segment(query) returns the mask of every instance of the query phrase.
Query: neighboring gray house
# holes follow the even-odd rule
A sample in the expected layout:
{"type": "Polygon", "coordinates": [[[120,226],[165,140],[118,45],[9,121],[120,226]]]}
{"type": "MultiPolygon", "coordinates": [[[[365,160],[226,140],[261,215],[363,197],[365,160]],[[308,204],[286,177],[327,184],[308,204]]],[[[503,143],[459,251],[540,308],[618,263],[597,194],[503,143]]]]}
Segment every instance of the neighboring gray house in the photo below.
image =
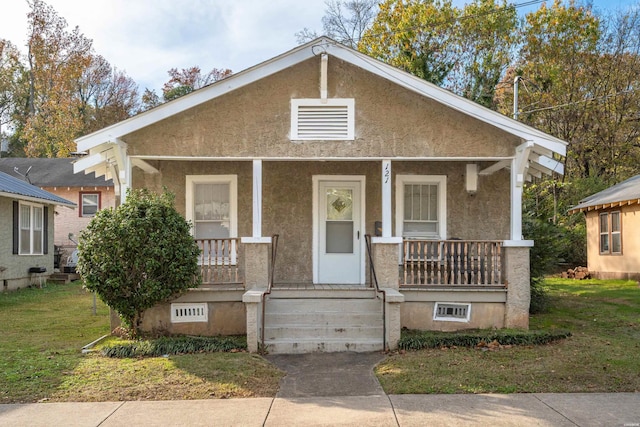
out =
{"type": "Polygon", "coordinates": [[[1,158],[0,163],[0,171],[22,180],[26,180],[30,183],[64,199],[70,200],[77,204],[78,210],[63,208],[55,209],[55,231],[53,242],[62,253],[62,264],[75,248],[79,234],[87,225],[98,210],[116,206],[116,196],[112,180],[107,180],[103,177],[96,178],[95,173],[83,174],[74,174],[73,169],[73,163],[78,158],[1,158]],[[68,238],[71,234],[73,240],[68,238]]]}
{"type": "Polygon", "coordinates": [[[54,210],[56,206],[65,206],[69,208],[76,208],[74,203],[43,190],[22,180],[0,172],[0,287],[1,291],[12,290],[27,286],[36,281],[40,282],[54,272],[54,247],[53,243],[54,229],[54,210]]]}

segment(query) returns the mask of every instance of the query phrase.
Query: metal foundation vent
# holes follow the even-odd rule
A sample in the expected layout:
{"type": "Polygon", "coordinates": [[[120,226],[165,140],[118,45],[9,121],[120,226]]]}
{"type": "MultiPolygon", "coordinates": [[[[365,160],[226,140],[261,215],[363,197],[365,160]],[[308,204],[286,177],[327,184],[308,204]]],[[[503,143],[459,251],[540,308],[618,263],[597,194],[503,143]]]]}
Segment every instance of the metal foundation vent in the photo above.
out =
{"type": "Polygon", "coordinates": [[[197,322],[208,322],[208,310],[207,303],[173,303],[171,306],[171,323],[197,322]]]}
{"type": "Polygon", "coordinates": [[[447,321],[468,322],[470,318],[471,304],[446,303],[436,302],[434,309],[434,315],[433,320],[443,321],[447,321]]]}

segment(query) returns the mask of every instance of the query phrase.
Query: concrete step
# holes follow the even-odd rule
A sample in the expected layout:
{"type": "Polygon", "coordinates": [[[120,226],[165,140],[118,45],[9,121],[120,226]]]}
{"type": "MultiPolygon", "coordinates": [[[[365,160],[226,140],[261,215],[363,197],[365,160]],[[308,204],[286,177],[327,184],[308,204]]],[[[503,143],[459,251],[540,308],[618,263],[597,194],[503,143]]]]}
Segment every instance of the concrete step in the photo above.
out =
{"type": "Polygon", "coordinates": [[[342,313],[346,312],[357,313],[382,311],[382,300],[373,298],[361,299],[305,299],[299,298],[293,299],[281,299],[268,297],[266,303],[266,313],[316,313],[320,312],[335,313],[342,313]]]}
{"type": "Polygon", "coordinates": [[[360,339],[356,340],[350,339],[334,339],[330,341],[319,341],[315,339],[287,339],[265,340],[265,348],[268,353],[273,354],[297,354],[317,352],[342,352],[346,351],[359,352],[370,352],[383,350],[382,334],[379,339],[360,339]]]}
{"type": "Polygon", "coordinates": [[[323,342],[338,339],[350,339],[354,340],[365,339],[374,339],[381,338],[383,334],[383,330],[382,319],[379,320],[379,325],[365,326],[312,326],[290,325],[271,326],[267,320],[265,330],[265,340],[290,339],[308,339],[312,338],[323,342]]]}
{"type": "MultiPolygon", "coordinates": [[[[268,326],[303,325],[330,326],[336,327],[340,326],[344,323],[343,318],[346,312],[322,312],[300,313],[273,313],[265,312],[265,321],[268,326]]],[[[349,324],[352,326],[368,326],[375,325],[382,322],[382,312],[380,310],[373,312],[354,312],[348,314],[349,324]]]]}

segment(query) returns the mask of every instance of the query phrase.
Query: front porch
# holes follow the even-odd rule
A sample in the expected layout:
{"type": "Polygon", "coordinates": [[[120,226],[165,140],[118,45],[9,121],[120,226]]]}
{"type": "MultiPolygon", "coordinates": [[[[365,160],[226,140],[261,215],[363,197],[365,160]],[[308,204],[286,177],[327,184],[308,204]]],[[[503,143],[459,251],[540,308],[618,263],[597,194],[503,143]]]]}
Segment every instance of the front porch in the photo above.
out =
{"type": "MultiPolygon", "coordinates": [[[[285,281],[274,280],[280,267],[278,252],[286,243],[274,236],[266,242],[247,243],[235,238],[217,239],[197,239],[201,249],[202,285],[172,302],[171,311],[189,304],[201,305],[223,328],[225,323],[244,323],[242,332],[247,334],[250,351],[265,351],[273,353],[289,353],[319,351],[372,351],[396,348],[401,328],[447,330],[476,328],[527,327],[520,322],[528,316],[528,273],[515,266],[528,260],[528,248],[514,247],[511,241],[427,240],[403,239],[401,244],[377,243],[367,235],[369,253],[365,256],[366,282],[362,284],[317,283],[291,278],[285,281]],[[247,283],[246,276],[252,277],[253,284],[247,283]]],[[[192,328],[198,323],[172,323],[176,333],[187,327],[190,333],[202,333],[192,328]]],[[[211,331],[211,319],[201,326],[211,331]]]]}

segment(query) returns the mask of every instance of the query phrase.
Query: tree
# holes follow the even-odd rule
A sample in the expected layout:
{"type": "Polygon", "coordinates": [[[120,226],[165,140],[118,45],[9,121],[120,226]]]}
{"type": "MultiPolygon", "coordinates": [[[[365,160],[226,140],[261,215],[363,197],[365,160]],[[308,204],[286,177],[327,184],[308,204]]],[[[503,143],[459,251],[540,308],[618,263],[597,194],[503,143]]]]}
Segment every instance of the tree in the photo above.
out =
{"type": "Polygon", "coordinates": [[[20,54],[16,47],[6,40],[0,39],[0,127],[9,123],[20,101],[20,86],[21,78],[24,74],[24,68],[20,61],[20,54]]]}
{"type": "Polygon", "coordinates": [[[54,9],[40,0],[30,1],[28,51],[27,55],[29,91],[23,131],[21,138],[24,142],[27,155],[34,157],[65,157],[75,150],[74,138],[80,135],[83,124],[75,95],[76,83],[81,77],[84,70],[91,62],[91,48],[92,42],[81,34],[77,26],[69,33],[66,21],[56,13],[54,9]]]}
{"type": "Polygon", "coordinates": [[[133,335],[137,336],[144,311],[200,283],[198,261],[199,249],[190,232],[191,225],[173,208],[174,196],[166,191],[160,196],[143,189],[129,192],[125,203],[115,209],[100,210],[80,236],[78,247],[79,252],[78,271],[87,289],[95,291],[103,301],[120,315],[125,325],[131,329],[133,335]]]}
{"type": "MultiPolygon", "coordinates": [[[[162,92],[164,103],[188,94],[196,90],[227,77],[233,73],[230,69],[222,69],[214,68],[208,73],[203,75],[199,66],[192,67],[180,70],[173,68],[168,71],[170,79],[163,85],[162,92]]],[[[162,103],[159,97],[154,90],[146,88],[142,96],[142,103],[141,110],[144,111],[157,106],[162,103]]]]}
{"type": "MultiPolygon", "coordinates": [[[[327,0],[325,4],[327,8],[325,11],[325,15],[322,19],[323,30],[325,35],[343,44],[355,49],[363,35],[373,21],[377,13],[378,0],[349,0],[345,1],[337,0],[327,0]]],[[[294,35],[300,44],[305,43],[318,37],[317,32],[305,28],[294,35]]]]}
{"type": "Polygon", "coordinates": [[[178,71],[175,67],[168,71],[170,78],[163,86],[163,97],[165,101],[170,101],[186,94],[220,80],[232,74],[231,69],[220,69],[214,68],[208,73],[203,75],[198,65],[178,71]]]}
{"type": "Polygon", "coordinates": [[[450,0],[387,0],[380,4],[380,10],[372,25],[364,34],[358,45],[358,50],[392,65],[405,70],[419,77],[438,85],[443,84],[456,63],[455,35],[452,29],[460,14],[460,10],[453,7],[450,0]]]}
{"type": "Polygon", "coordinates": [[[139,110],[138,88],[134,81],[124,73],[111,66],[108,61],[99,55],[93,55],[89,66],[84,70],[81,78],[77,83],[77,93],[80,103],[79,107],[83,121],[82,133],[86,134],[92,132],[128,118],[139,110]]]}

